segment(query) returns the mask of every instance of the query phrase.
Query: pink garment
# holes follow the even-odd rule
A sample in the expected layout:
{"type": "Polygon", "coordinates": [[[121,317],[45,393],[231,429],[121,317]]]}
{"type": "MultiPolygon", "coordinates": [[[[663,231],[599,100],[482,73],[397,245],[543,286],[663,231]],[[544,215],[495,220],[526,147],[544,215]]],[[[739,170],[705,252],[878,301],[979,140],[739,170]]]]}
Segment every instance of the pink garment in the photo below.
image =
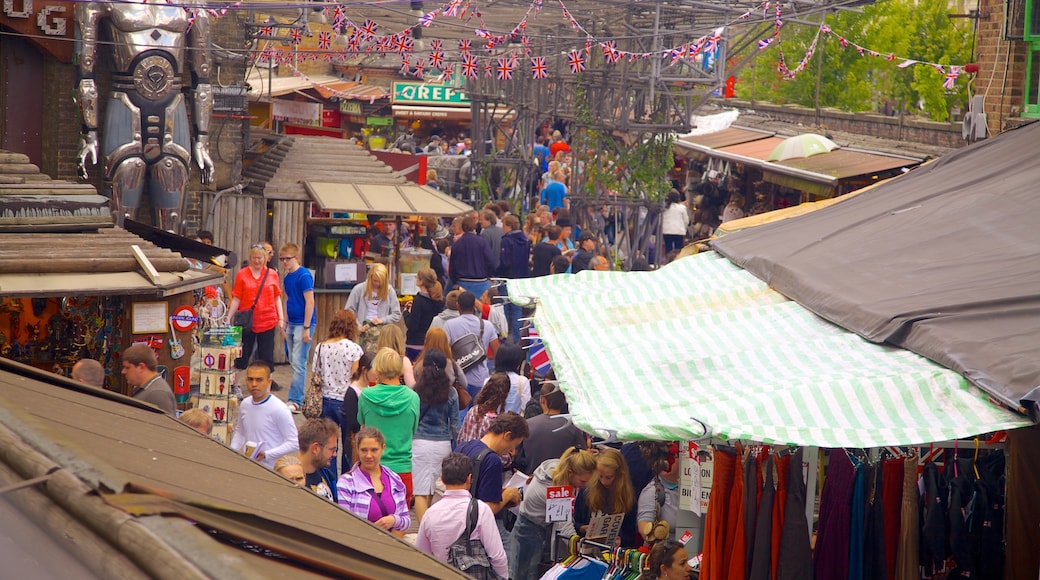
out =
{"type": "MultiPolygon", "coordinates": [[[[443,562],[447,562],[447,551],[449,546],[456,541],[466,528],[467,518],[471,496],[468,490],[447,490],[440,501],[430,507],[421,521],[416,539],[416,548],[443,562]]],[[[506,556],[493,512],[484,502],[478,501],[478,513],[477,524],[470,538],[480,540],[491,561],[493,569],[502,578],[509,577],[506,556]]]]}

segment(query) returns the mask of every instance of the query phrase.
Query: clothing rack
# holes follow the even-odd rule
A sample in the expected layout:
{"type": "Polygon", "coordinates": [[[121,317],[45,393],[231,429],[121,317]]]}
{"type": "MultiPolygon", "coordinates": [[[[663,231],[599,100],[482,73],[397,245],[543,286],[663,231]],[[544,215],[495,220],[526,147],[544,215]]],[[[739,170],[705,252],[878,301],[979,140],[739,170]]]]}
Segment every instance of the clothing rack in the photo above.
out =
{"type": "MultiPolygon", "coordinates": [[[[567,558],[555,564],[544,577],[567,579],[567,568],[585,565],[590,561],[603,569],[603,580],[635,580],[642,574],[646,567],[647,554],[641,550],[611,547],[573,534],[568,540],[569,553],[567,558]],[[582,550],[586,547],[596,548],[593,554],[587,554],[582,550]]],[[[557,534],[557,538],[562,539],[563,535],[557,534]]]]}

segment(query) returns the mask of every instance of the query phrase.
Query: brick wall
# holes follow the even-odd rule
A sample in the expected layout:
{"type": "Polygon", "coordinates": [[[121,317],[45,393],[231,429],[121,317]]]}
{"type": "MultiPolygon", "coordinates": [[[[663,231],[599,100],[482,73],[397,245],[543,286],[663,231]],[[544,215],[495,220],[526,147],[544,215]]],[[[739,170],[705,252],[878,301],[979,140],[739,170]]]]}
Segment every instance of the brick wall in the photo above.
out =
{"type": "Polygon", "coordinates": [[[752,102],[734,99],[729,99],[723,102],[728,107],[752,109],[757,113],[788,122],[795,123],[824,130],[839,131],[899,141],[906,141],[952,148],[963,146],[965,142],[961,137],[961,123],[941,123],[922,120],[901,118],[867,113],[852,113],[831,109],[822,109],[818,120],[814,109],[795,105],[777,105],[756,101],[752,107],[752,102]]]}
{"type": "Polygon", "coordinates": [[[73,65],[62,63],[54,58],[49,57],[44,60],[44,83],[47,89],[42,96],[44,100],[44,110],[48,112],[41,129],[41,137],[44,154],[41,164],[41,171],[57,179],[77,180],[77,161],[79,136],[81,123],[78,109],[72,100],[75,90],[76,69],[73,65]]]}
{"type": "MultiPolygon", "coordinates": [[[[979,30],[976,43],[976,62],[981,66],[974,85],[977,94],[985,94],[985,109],[990,134],[996,134],[1021,122],[1020,115],[1023,110],[1027,52],[1025,43],[1018,40],[1005,40],[1005,3],[1001,0],[980,0],[979,30]]],[[[1021,38],[1024,24],[1020,16],[1013,19],[1008,28],[1012,37],[1021,38]]]]}

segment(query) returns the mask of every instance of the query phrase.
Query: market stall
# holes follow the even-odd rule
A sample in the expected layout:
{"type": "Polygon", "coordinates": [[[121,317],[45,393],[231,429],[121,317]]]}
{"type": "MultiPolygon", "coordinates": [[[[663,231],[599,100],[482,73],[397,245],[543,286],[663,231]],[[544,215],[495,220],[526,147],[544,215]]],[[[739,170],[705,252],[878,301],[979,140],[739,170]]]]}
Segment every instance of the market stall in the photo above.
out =
{"type": "MultiPolygon", "coordinates": [[[[318,339],[324,336],[324,324],[345,304],[351,288],[365,277],[367,261],[381,261],[391,268],[391,280],[401,293],[408,294],[408,276],[403,279],[397,274],[414,274],[422,265],[423,253],[400,248],[402,226],[408,229],[412,241],[419,238],[418,222],[421,216],[449,217],[472,211],[472,207],[431,188],[413,183],[357,145],[346,140],[311,136],[278,136],[266,152],[254,160],[243,174],[251,183],[245,188],[245,194],[260,195],[267,201],[268,237],[276,249],[288,241],[297,244],[303,251],[303,265],[315,273],[316,310],[319,322],[318,339]],[[385,232],[394,238],[393,249],[381,255],[370,255],[367,242],[368,226],[380,223],[385,232]],[[400,259],[406,268],[398,268],[400,259]]],[[[283,348],[275,344],[276,362],[283,348]]]]}

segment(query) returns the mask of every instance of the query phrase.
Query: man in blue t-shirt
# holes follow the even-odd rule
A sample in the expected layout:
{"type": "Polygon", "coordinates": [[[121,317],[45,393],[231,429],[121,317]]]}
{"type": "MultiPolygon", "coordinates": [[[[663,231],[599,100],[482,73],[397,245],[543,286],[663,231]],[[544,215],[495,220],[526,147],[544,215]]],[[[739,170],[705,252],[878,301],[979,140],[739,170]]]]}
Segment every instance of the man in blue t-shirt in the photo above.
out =
{"type": "Polygon", "coordinates": [[[549,148],[545,144],[545,137],[539,136],[536,140],[536,144],[533,148],[533,157],[538,161],[540,169],[543,174],[548,171],[548,165],[550,154],[549,148]]]}
{"type": "Polygon", "coordinates": [[[309,270],[301,266],[299,247],[293,243],[286,243],[280,248],[279,259],[286,272],[283,278],[283,293],[286,298],[286,339],[292,371],[292,378],[288,395],[288,406],[293,413],[299,413],[302,407],[305,391],[304,384],[312,339],[316,331],[316,319],[313,276],[309,270]]]}
{"type": "Polygon", "coordinates": [[[541,192],[539,200],[542,205],[547,205],[552,212],[559,208],[567,206],[565,200],[567,193],[567,189],[563,181],[565,178],[563,171],[558,170],[552,174],[549,182],[541,192]]]}
{"type": "Polygon", "coordinates": [[[511,412],[506,412],[497,416],[491,421],[487,433],[478,440],[471,440],[460,445],[455,451],[466,455],[480,464],[474,467],[475,476],[472,481],[470,490],[472,496],[488,505],[496,515],[496,520],[507,554],[509,550],[508,542],[509,536],[501,516],[505,509],[519,504],[522,499],[521,489],[511,487],[503,488],[503,464],[500,456],[514,454],[517,448],[529,434],[526,420],[518,414],[511,412]]]}

